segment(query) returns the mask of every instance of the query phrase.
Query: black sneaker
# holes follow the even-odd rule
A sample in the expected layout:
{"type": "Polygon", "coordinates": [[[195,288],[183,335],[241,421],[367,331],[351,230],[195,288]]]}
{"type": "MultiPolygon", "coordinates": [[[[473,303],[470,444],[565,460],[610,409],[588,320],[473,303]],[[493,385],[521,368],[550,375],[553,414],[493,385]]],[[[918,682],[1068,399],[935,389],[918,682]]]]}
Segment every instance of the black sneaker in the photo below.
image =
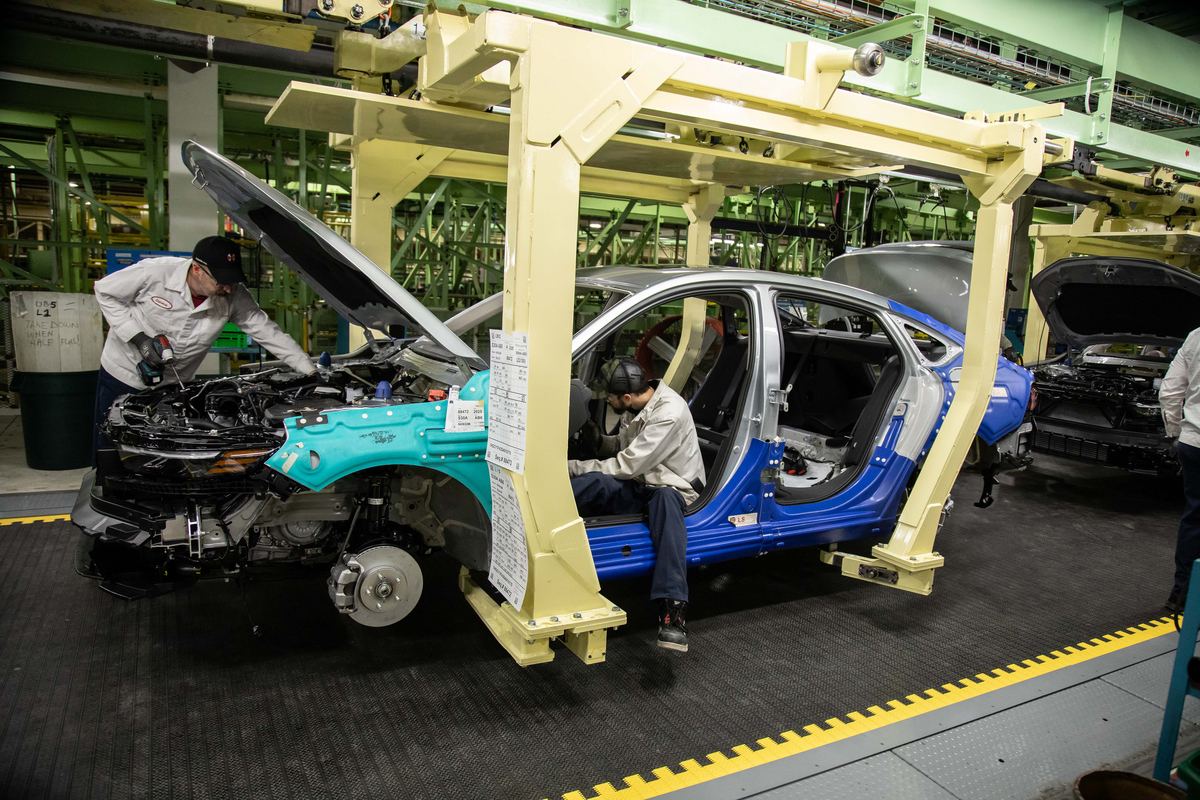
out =
{"type": "Polygon", "coordinates": [[[1182,613],[1183,609],[1183,605],[1178,598],[1172,595],[1163,605],[1163,608],[1173,615],[1182,613]]]}
{"type": "Polygon", "coordinates": [[[686,620],[687,605],[685,601],[661,599],[659,609],[659,627],[657,645],[662,648],[684,652],[688,651],[686,620]]]}

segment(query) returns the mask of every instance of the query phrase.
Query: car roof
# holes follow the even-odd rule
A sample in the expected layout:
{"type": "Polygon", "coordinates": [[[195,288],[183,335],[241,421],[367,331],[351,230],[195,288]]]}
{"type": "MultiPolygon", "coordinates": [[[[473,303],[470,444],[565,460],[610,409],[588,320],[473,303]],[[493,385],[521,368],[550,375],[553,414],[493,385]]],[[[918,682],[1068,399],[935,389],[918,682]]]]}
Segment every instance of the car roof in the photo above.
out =
{"type": "Polygon", "coordinates": [[[672,284],[681,286],[738,283],[775,286],[787,290],[801,291],[806,290],[834,295],[847,301],[872,306],[885,311],[895,310],[886,298],[870,292],[819,278],[760,270],[726,267],[678,267],[656,268],[625,266],[609,266],[580,269],[576,273],[576,284],[595,288],[619,291],[631,294],[672,284]]]}

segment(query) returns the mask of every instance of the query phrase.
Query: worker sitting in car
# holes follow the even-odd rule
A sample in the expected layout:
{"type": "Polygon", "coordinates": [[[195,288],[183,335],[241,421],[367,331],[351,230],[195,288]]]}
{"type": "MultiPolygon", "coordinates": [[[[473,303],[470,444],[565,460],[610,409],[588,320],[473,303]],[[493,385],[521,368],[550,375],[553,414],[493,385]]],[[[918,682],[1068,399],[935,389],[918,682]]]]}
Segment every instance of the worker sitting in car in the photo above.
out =
{"type": "Polygon", "coordinates": [[[315,369],[308,355],[262,311],[245,286],[246,279],[242,268],[240,246],[231,240],[214,235],[198,241],[191,257],[156,257],[139,261],[95,282],[95,295],[111,329],[102,353],[96,394],[93,463],[101,444],[100,426],[116,398],[154,384],[192,379],[209,349],[230,321],[234,323],[297,372],[310,373],[315,369]],[[164,348],[171,350],[172,361],[164,362],[164,348]]]}
{"type": "Polygon", "coordinates": [[[689,593],[686,578],[687,531],[683,513],[686,505],[697,499],[706,477],[694,423],[687,402],[661,380],[648,381],[641,365],[635,359],[623,358],[607,362],[601,371],[596,387],[605,394],[609,407],[621,414],[618,436],[607,436],[590,420],[581,433],[599,459],[567,461],[572,488],[581,516],[649,513],[649,532],[656,554],[650,599],[659,603],[658,646],[684,652],[688,650],[686,620],[689,593]]]}

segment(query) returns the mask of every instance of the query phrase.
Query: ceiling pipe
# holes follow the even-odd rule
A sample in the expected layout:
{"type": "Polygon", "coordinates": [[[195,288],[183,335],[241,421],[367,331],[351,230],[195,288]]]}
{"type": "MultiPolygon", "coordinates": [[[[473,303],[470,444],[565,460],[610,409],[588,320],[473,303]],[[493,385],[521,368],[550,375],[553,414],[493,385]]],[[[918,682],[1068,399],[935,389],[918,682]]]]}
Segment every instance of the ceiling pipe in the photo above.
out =
{"type": "Polygon", "coordinates": [[[241,41],[71,13],[20,3],[9,4],[5,12],[6,25],[38,33],[96,44],[134,49],[169,56],[246,67],[275,70],[329,78],[334,78],[334,54],[332,49],[314,49],[300,51],[241,41]]]}

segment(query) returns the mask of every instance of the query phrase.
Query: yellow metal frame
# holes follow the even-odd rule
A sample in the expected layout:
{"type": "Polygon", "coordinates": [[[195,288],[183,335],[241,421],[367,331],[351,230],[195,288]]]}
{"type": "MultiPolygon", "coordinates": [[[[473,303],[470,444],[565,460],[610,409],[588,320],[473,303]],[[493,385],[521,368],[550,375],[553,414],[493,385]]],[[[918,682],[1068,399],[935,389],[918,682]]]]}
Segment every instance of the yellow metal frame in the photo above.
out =
{"type": "Polygon", "coordinates": [[[680,203],[689,215],[688,260],[694,265],[707,263],[710,222],[729,186],[792,183],[867,175],[905,164],[958,173],[980,203],[963,367],[958,389],[891,539],[866,558],[844,556],[843,574],[869,580],[875,565],[899,572],[898,588],[928,594],[935,569],[944,562],[932,549],[944,501],[988,402],[995,371],[1005,287],[1013,202],[1041,171],[1046,134],[1037,122],[963,120],[836,88],[850,62],[837,49],[816,43],[790,45],[783,75],[491,10],[476,18],[429,9],[426,14],[427,53],[419,63],[420,102],[293,83],[268,115],[268,123],[328,131],[354,152],[353,242],[378,264],[389,265],[390,209],[423,175],[448,175],[508,183],[503,315],[503,330],[528,333],[530,359],[525,474],[509,473],[521,506],[528,547],[528,587],[522,609],[496,603],[463,575],[461,583],[468,600],[519,664],[551,659],[550,638],[561,637],[587,664],[603,660],[605,630],[625,622],[624,614],[602,597],[584,526],[576,510],[565,466],[577,214],[580,190],[680,203]],[[617,133],[633,116],[665,123],[669,131],[692,128],[774,143],[770,157],[752,156],[687,140],[645,141],[617,133]],[[481,111],[507,100],[509,115],[481,111]]]}

